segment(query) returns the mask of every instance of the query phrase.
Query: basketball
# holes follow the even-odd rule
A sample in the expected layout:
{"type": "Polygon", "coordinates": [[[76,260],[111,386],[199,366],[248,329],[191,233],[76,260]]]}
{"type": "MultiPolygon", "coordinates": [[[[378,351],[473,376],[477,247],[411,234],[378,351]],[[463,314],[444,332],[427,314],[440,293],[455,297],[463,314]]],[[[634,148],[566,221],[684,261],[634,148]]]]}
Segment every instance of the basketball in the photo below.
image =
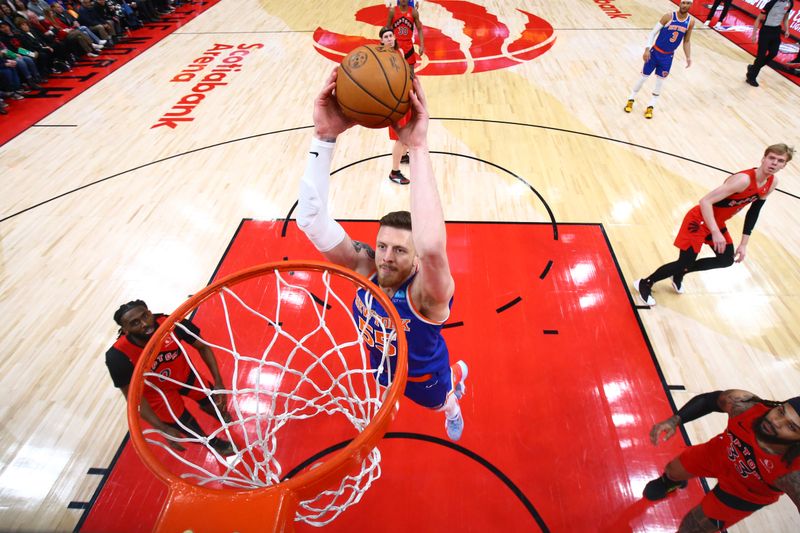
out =
{"type": "Polygon", "coordinates": [[[409,92],[411,88],[410,68],[401,54],[396,50],[379,45],[363,45],[350,52],[344,59],[338,69],[336,85],[336,97],[344,115],[361,125],[370,128],[383,128],[399,121],[408,111],[410,107],[409,92]]]}

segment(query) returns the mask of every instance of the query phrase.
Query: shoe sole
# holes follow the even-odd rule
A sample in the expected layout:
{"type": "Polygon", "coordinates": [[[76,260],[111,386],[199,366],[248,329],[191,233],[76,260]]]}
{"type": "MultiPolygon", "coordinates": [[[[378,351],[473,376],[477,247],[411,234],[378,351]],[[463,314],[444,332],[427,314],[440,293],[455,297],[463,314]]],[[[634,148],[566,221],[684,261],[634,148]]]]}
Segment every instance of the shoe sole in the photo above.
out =
{"type": "Polygon", "coordinates": [[[465,381],[468,376],[468,368],[467,364],[463,360],[459,360],[452,366],[458,366],[461,370],[461,379],[455,384],[454,389],[454,393],[459,400],[465,395],[466,391],[466,386],[465,381]]]}
{"type": "Polygon", "coordinates": [[[683,294],[684,292],[685,291],[681,288],[683,287],[678,287],[677,285],[673,280],[671,283],[674,290],[677,294],[683,294]]]}

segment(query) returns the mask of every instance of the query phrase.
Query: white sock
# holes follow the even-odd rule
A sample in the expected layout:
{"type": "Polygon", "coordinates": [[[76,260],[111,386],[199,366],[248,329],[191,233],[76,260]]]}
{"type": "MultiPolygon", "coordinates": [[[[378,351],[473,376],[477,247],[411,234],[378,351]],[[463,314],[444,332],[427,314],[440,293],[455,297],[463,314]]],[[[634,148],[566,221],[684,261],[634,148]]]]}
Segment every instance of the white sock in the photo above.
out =
{"type": "Polygon", "coordinates": [[[460,406],[457,399],[454,394],[448,394],[448,396],[444,406],[439,409],[439,411],[444,411],[445,415],[447,419],[452,420],[458,417],[461,411],[460,406]]]}
{"type": "Polygon", "coordinates": [[[650,76],[646,75],[643,75],[639,81],[635,84],[630,95],[628,99],[633,100],[638,92],[642,87],[645,82],[648,78],[650,76]]]}
{"type": "Polygon", "coordinates": [[[662,87],[665,81],[665,78],[657,77],[657,81],[653,90],[652,96],[648,106],[654,107],[660,95],[662,87]]]}

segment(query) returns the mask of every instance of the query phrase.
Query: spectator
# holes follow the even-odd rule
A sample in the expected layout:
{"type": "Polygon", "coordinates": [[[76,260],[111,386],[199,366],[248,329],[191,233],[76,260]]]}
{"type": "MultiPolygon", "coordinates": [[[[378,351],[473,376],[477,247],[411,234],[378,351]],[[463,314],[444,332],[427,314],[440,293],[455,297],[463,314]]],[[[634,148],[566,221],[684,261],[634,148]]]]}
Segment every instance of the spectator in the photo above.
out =
{"type": "Polygon", "coordinates": [[[84,56],[97,57],[97,52],[103,48],[101,45],[93,44],[90,38],[82,32],[69,26],[57,17],[55,13],[52,9],[46,9],[43,22],[48,29],[53,32],[57,40],[64,43],[66,45],[68,52],[78,57],[84,56]]]}
{"type": "Polygon", "coordinates": [[[114,45],[116,35],[113,24],[109,21],[104,19],[101,14],[96,5],[93,5],[91,0],[81,0],[81,6],[78,10],[78,20],[80,24],[89,28],[103,39],[107,41],[110,45],[114,45]]]}
{"type": "Polygon", "coordinates": [[[101,39],[87,27],[80,24],[73,14],[65,9],[63,5],[57,2],[52,5],[52,8],[57,18],[67,26],[71,28],[79,30],[92,40],[93,43],[100,46],[100,48],[94,47],[99,50],[107,44],[107,40],[101,39]]]}
{"type": "Polygon", "coordinates": [[[4,34],[0,31],[0,56],[10,67],[14,68],[19,80],[21,80],[21,90],[40,90],[43,88],[38,84],[41,80],[34,61],[29,57],[18,54],[8,48],[4,34]]]}

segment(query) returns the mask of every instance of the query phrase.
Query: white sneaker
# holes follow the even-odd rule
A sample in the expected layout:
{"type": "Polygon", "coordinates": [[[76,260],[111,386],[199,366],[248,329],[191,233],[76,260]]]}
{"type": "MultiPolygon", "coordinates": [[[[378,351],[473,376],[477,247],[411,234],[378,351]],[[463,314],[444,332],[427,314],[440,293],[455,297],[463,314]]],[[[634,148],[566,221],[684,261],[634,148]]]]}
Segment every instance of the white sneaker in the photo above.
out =
{"type": "Polygon", "coordinates": [[[651,307],[656,305],[656,302],[651,293],[651,288],[643,284],[643,279],[638,279],[633,283],[633,287],[635,290],[640,304],[645,305],[651,307]]]}
{"type": "Polygon", "coordinates": [[[103,45],[96,44],[92,44],[92,46],[96,51],[100,51],[104,49],[103,45]]]}
{"type": "Polygon", "coordinates": [[[709,26],[710,22],[710,20],[707,20],[702,23],[706,26],[709,26]]]}
{"type": "Polygon", "coordinates": [[[99,46],[105,46],[103,45],[107,44],[107,40],[102,40],[101,38],[97,44],[101,45],[99,46]]]}
{"type": "Polygon", "coordinates": [[[93,58],[98,57],[98,54],[94,53],[86,53],[87,57],[91,57],[93,58]]]}
{"type": "Polygon", "coordinates": [[[457,441],[461,438],[463,431],[464,425],[464,421],[460,409],[457,417],[453,419],[446,419],[446,425],[445,425],[448,438],[452,441],[457,441]]]}
{"type": "Polygon", "coordinates": [[[464,395],[466,391],[465,381],[468,375],[468,368],[465,362],[460,360],[453,365],[451,367],[452,378],[454,383],[454,393],[457,399],[461,399],[464,395]]]}
{"type": "Polygon", "coordinates": [[[671,279],[671,283],[673,288],[677,294],[683,294],[684,290],[682,284],[682,280],[679,282],[676,281],[674,277],[672,278],[671,279]]]}

